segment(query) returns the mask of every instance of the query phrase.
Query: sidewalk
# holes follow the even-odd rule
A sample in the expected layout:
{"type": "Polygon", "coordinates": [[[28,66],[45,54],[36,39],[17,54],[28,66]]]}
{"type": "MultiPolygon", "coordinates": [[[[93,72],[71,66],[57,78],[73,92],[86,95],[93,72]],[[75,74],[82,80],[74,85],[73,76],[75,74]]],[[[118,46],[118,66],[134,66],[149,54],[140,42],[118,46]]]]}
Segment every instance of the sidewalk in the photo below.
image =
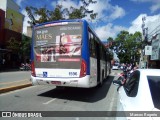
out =
{"type": "MultiPolygon", "coordinates": [[[[0,94],[11,91],[23,88],[27,87],[32,86],[30,79],[26,79],[24,80],[19,81],[7,82],[1,82],[0,85],[0,94]]],[[[4,71],[0,71],[3,72],[17,71],[19,70],[6,70],[4,71]]]]}

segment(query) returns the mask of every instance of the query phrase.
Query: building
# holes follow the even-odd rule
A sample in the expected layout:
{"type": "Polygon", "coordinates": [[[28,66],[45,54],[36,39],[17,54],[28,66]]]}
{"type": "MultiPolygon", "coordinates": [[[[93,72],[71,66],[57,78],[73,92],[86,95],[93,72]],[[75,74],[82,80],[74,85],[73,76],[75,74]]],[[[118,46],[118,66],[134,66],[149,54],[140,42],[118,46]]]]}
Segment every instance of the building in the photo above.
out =
{"type": "Polygon", "coordinates": [[[32,36],[32,27],[31,26],[27,26],[27,36],[31,38],[32,36]]]}
{"type": "Polygon", "coordinates": [[[159,68],[160,70],[160,25],[156,27],[154,33],[150,39],[152,48],[152,53],[150,57],[148,58],[150,58],[149,61],[149,67],[155,68],[159,68]]]}
{"type": "Polygon", "coordinates": [[[18,52],[13,49],[8,47],[10,43],[9,44],[9,40],[11,43],[21,43],[22,37],[23,25],[24,15],[21,14],[19,10],[20,10],[20,7],[12,0],[0,0],[0,60],[5,59],[5,64],[3,65],[3,69],[8,68],[14,68],[18,67],[21,61],[20,60],[19,50],[18,52]]]}
{"type": "Polygon", "coordinates": [[[148,67],[151,68],[156,68],[160,69],[160,17],[155,21],[153,22],[148,25],[148,41],[152,49],[151,50],[151,54],[152,55],[148,56],[148,67]]]}
{"type": "Polygon", "coordinates": [[[4,11],[0,9],[0,49],[3,45],[4,46],[5,41],[4,41],[3,37],[4,39],[4,35],[5,21],[5,12],[4,11]]]}

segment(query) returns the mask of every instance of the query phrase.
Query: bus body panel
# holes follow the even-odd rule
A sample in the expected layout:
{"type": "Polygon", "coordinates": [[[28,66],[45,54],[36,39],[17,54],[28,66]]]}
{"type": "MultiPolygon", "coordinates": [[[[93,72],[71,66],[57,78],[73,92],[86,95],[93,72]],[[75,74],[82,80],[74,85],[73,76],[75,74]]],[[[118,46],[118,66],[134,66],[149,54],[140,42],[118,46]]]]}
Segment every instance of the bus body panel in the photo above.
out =
{"type": "Polygon", "coordinates": [[[106,72],[106,61],[101,60],[100,63],[101,61],[101,80],[103,81],[104,78],[106,78],[105,73],[106,75],[107,70],[106,72]]]}
{"type": "Polygon", "coordinates": [[[87,64],[87,75],[90,75],[90,57],[89,48],[89,44],[88,37],[89,39],[88,34],[88,23],[85,21],[83,21],[83,26],[82,30],[83,28],[82,39],[82,59],[84,59],[87,64]]]}
{"type": "Polygon", "coordinates": [[[78,77],[79,78],[80,73],[80,69],[54,69],[40,68],[35,68],[36,72],[36,77],[49,78],[60,78],[65,77],[63,78],[69,77],[70,78],[75,77],[73,78],[77,77],[76,78],[78,77]]]}
{"type": "Polygon", "coordinates": [[[92,85],[91,86],[97,85],[97,59],[96,59],[92,57],[90,57],[90,80],[92,85]]]}
{"type": "Polygon", "coordinates": [[[92,83],[92,80],[91,82],[90,79],[90,75],[86,75],[85,77],[81,78],[45,78],[35,77],[31,76],[32,81],[32,85],[46,85],[57,86],[76,87],[84,88],[88,88],[96,86],[96,83],[92,83]],[[89,83],[90,81],[91,83],[89,83]]]}

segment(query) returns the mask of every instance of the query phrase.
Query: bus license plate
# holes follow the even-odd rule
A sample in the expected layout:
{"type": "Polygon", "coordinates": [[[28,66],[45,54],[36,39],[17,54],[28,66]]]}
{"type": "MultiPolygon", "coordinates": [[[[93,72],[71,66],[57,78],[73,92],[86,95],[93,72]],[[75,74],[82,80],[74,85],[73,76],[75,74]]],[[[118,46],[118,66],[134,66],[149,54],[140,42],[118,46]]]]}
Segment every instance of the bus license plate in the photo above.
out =
{"type": "Polygon", "coordinates": [[[51,83],[57,85],[61,85],[61,82],[59,81],[51,81],[51,83]]]}

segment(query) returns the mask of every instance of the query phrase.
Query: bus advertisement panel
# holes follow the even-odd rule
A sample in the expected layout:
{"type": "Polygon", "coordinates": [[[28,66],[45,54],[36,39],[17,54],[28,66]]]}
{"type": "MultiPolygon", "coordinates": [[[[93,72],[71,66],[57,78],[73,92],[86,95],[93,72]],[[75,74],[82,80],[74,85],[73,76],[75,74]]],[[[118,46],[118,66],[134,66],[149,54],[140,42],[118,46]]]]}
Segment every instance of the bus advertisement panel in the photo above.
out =
{"type": "Polygon", "coordinates": [[[43,26],[35,28],[34,37],[34,58],[35,68],[37,68],[36,74],[36,76],[42,77],[45,75],[41,73],[43,72],[39,72],[37,71],[41,69],[37,69],[40,68],[45,68],[47,72],[47,76],[45,77],[70,77],[72,76],[66,72],[68,71],[65,72],[66,69],[75,69],[75,75],[71,75],[74,77],[79,77],[79,72],[78,73],[77,70],[79,71],[80,68],[81,56],[81,50],[82,32],[82,28],[80,24],[73,23],[75,24],[69,23],[71,24],[62,25],[50,24],[50,26],[43,26]],[[52,68],[56,69],[56,72],[50,72],[49,69],[54,69],[52,68]],[[65,69],[64,72],[57,72],[58,68],[61,71],[63,70],[61,69],[65,69]]]}
{"type": "Polygon", "coordinates": [[[33,28],[32,46],[31,65],[31,80],[33,85],[50,85],[61,86],[74,87],[89,88],[94,87],[98,85],[102,85],[104,79],[109,75],[110,71],[110,58],[106,48],[95,33],[90,27],[87,20],[63,20],[44,23],[37,25],[33,28]]]}

